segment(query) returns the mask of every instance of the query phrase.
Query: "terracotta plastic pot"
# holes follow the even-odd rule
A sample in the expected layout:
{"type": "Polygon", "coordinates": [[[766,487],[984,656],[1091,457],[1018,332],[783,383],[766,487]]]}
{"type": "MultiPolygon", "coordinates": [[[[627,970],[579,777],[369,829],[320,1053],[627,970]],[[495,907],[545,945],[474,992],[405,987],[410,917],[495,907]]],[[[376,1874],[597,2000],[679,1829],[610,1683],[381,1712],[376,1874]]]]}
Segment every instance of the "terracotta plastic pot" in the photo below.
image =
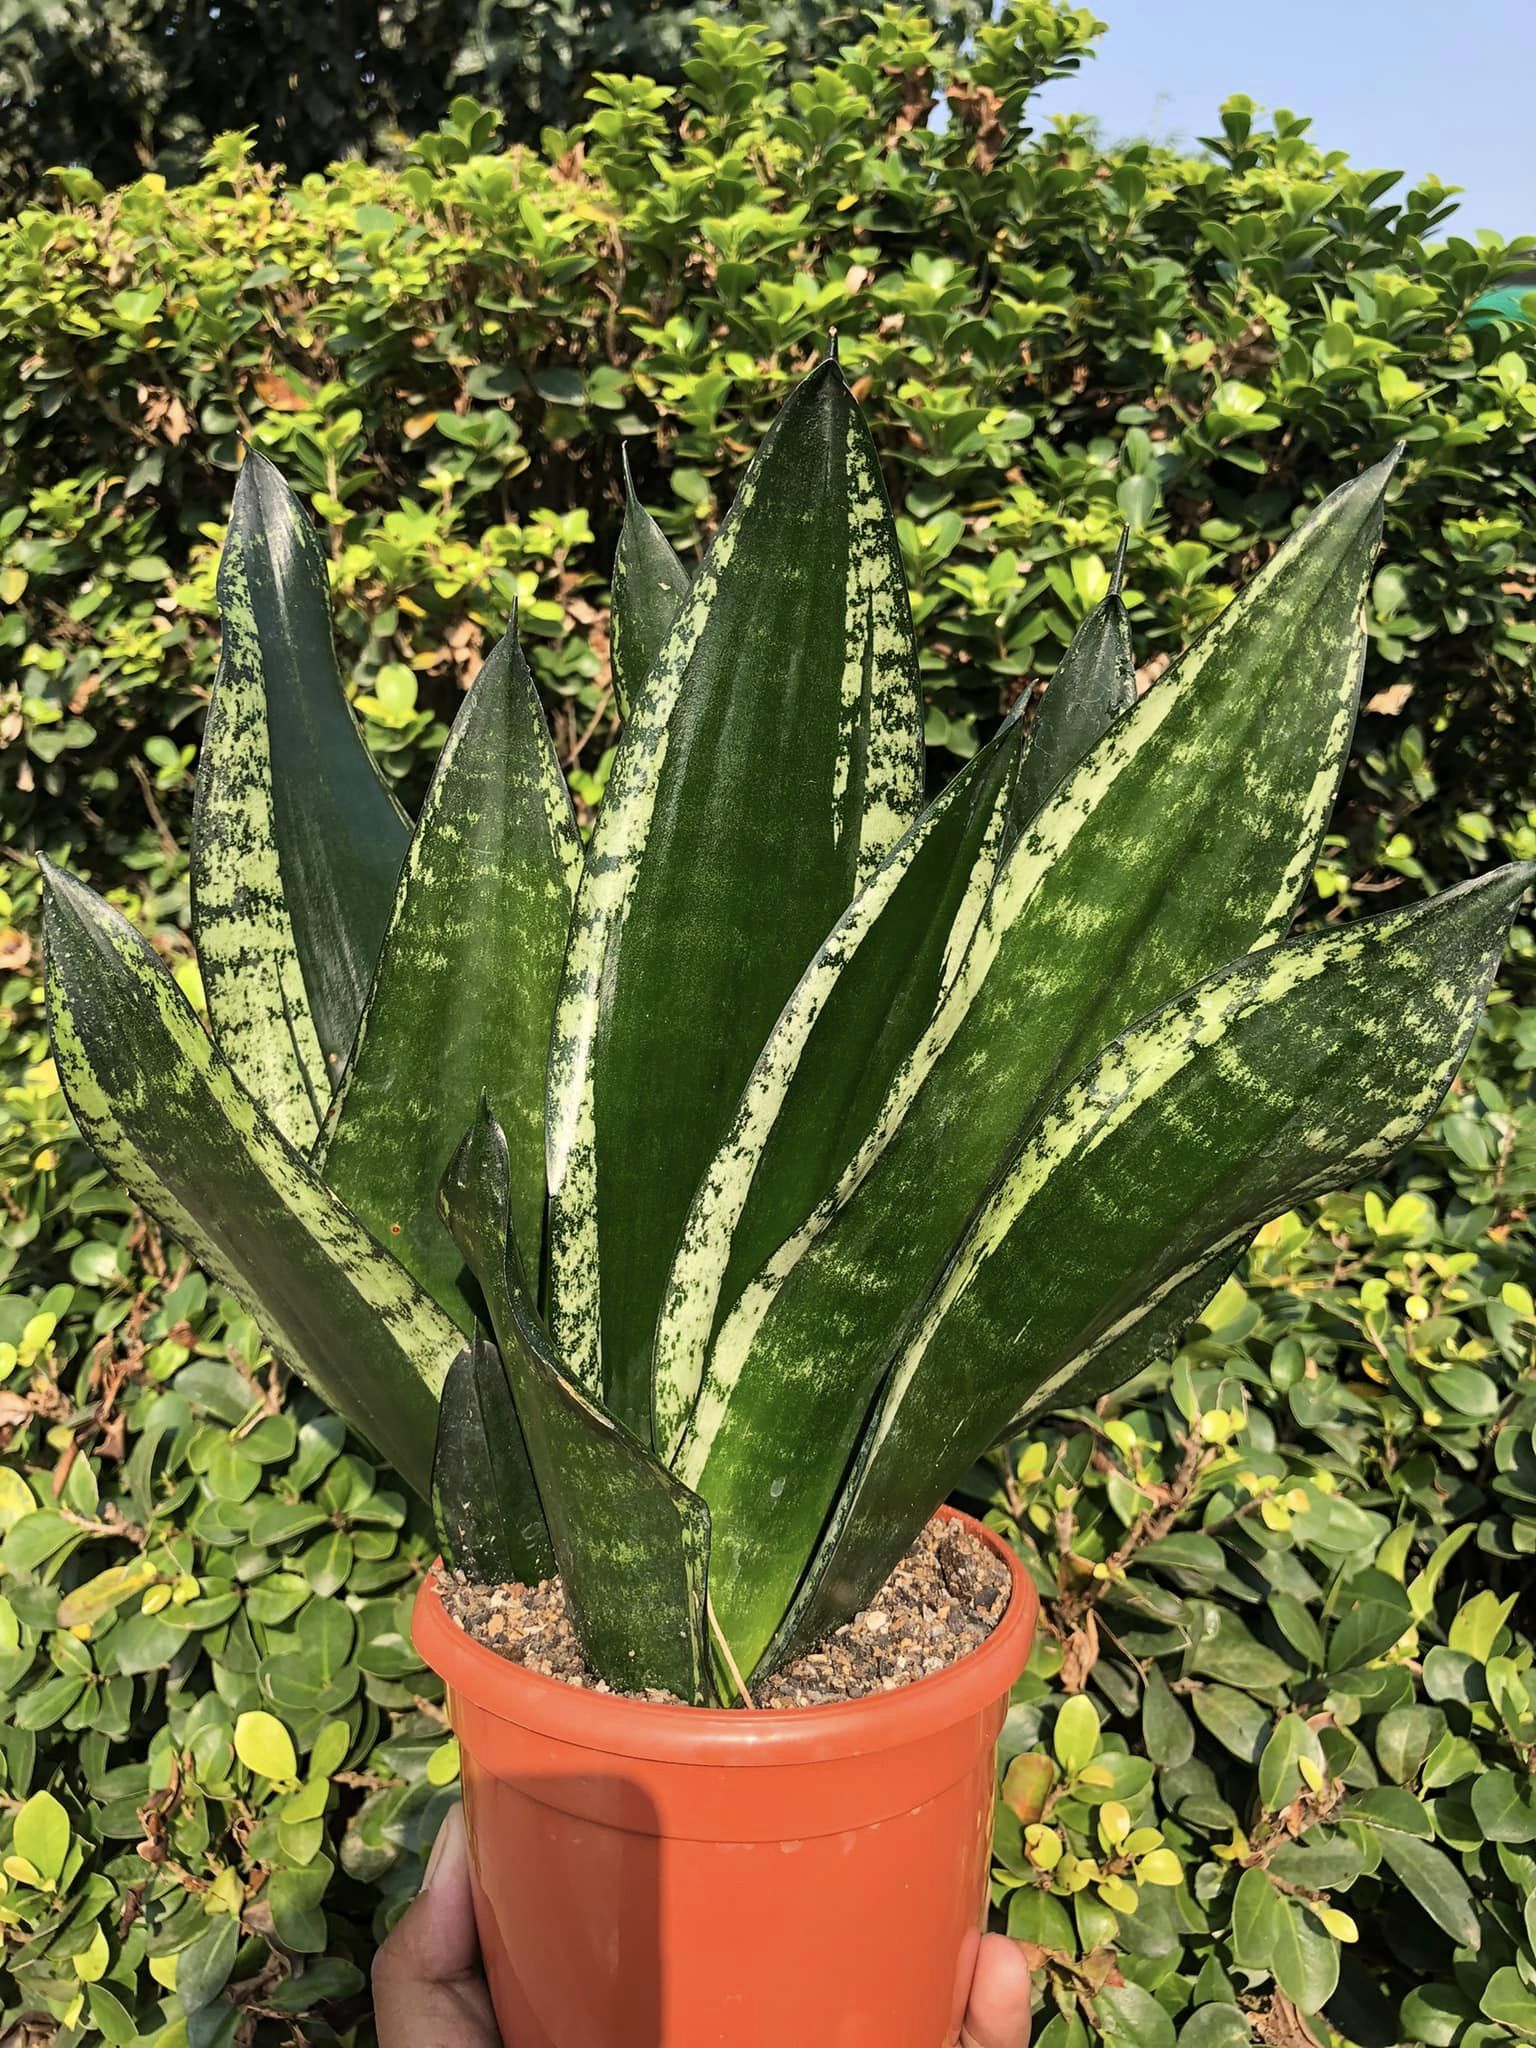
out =
{"type": "Polygon", "coordinates": [[[479,1933],[505,2048],[944,2048],[955,2040],[985,1908],[996,1738],[1033,1635],[1038,1599],[1016,1558],[992,1533],[959,1516],[1009,1564],[1011,1603],[990,1638],[957,1665],[885,1695],[813,1708],[757,1712],[663,1706],[583,1691],[516,1666],[471,1639],[445,1613],[429,1576],[414,1608],[414,1642],[445,1683],[460,1751],[479,1933]]]}

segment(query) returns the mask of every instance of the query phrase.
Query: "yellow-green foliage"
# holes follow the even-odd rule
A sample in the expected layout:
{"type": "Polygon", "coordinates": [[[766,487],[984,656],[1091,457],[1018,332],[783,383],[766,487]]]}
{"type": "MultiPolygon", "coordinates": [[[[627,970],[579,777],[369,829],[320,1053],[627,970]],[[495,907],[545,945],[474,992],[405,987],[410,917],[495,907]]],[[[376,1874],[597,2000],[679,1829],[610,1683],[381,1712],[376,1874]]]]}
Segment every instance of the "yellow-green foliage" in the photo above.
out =
{"type": "Polygon", "coordinates": [[[225,137],[200,181],[170,189],[155,176],[106,197],[83,172],[0,231],[0,644],[12,677],[0,713],[34,795],[69,793],[40,823],[56,843],[87,803],[134,836],[146,825],[145,777],[162,809],[182,795],[211,664],[213,547],[241,434],[267,449],[340,534],[333,571],[353,639],[346,652],[373,739],[403,773],[441,740],[443,711],[515,595],[567,750],[593,787],[607,741],[603,592],[617,526],[619,439],[684,553],[713,527],[755,433],[721,442],[749,406],[757,428],[834,323],[866,396],[903,521],[932,701],[929,741],[965,754],[997,714],[998,695],[1048,671],[1103,585],[1118,524],[1131,520],[1138,641],[1148,659],[1181,646],[1325,482],[1409,441],[1372,603],[1371,713],[1356,757],[1354,853],[1328,875],[1430,863],[1440,880],[1528,834],[1531,629],[1504,588],[1531,567],[1536,341],[1528,328],[1466,325],[1471,302],[1510,267],[1513,248],[1444,236],[1446,190],[1431,179],[1409,192],[1311,142],[1305,120],[1229,101],[1214,154],[1101,144],[1080,120],[1020,138],[1016,122],[1035,83],[1078,62],[1097,26],[1088,12],[1017,0],[962,61],[918,15],[891,12],[838,62],[792,84],[760,34],[703,26],[681,95],[611,76],[578,126],[498,154],[492,118],[465,101],[393,169],[351,162],[288,187],[225,137]],[[951,118],[937,133],[926,117],[947,87],[951,118]]]}

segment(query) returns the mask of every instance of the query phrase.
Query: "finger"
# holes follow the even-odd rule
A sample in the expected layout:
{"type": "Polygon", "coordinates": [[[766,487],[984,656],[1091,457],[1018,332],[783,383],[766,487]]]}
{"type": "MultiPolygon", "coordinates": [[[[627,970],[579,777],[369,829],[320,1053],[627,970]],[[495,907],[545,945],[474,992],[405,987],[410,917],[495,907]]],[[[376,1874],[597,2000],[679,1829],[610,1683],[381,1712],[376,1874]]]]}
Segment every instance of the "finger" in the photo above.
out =
{"type": "Polygon", "coordinates": [[[499,2048],[499,2040],[479,1964],[462,1808],[455,1806],[442,1824],[428,1861],[421,1890],[377,1953],[372,1975],[378,2048],[499,2048]]]}
{"type": "Polygon", "coordinates": [[[1027,2048],[1030,2035],[1031,1996],[1029,1970],[1019,1946],[1005,1936],[989,1934],[981,1942],[961,2037],[961,2048],[1027,2048]]]}

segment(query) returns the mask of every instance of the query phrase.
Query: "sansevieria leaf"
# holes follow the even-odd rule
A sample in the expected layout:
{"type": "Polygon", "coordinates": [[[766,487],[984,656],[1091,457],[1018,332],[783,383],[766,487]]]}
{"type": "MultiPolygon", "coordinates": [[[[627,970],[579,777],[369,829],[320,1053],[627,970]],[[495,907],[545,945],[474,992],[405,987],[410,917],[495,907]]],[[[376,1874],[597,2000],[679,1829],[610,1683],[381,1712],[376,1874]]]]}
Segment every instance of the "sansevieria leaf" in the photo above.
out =
{"type": "Polygon", "coordinates": [[[601,1386],[612,1412],[645,1439],[652,1432],[651,1356],[668,1268],[697,1183],[727,1129],[748,1076],[784,1001],[835,920],[918,813],[920,789],[920,708],[908,606],[895,535],[869,436],[836,363],[827,361],[792,394],[763,444],[629,715],[587,854],[552,1047],[549,1137],[553,1331],[558,1347],[590,1390],[601,1386]]]}
{"type": "Polygon", "coordinates": [[[508,1380],[495,1345],[478,1329],[450,1368],[442,1388],[431,1480],[433,1520],[441,1535],[445,1564],[484,1584],[518,1583],[533,1586],[553,1577],[556,1567],[548,1531],[508,1380]]]}
{"type": "Polygon", "coordinates": [[[1052,680],[1031,728],[1014,714],[928,808],[855,899],[803,974],[759,1057],[725,1141],[704,1173],[672,1267],[656,1348],[656,1444],[670,1455],[701,1381],[706,1353],[720,1320],[761,1265],[830,1194],[876,1118],[890,1083],[921,1038],[947,981],[963,959],[992,883],[1001,850],[1039,805],[1019,789],[1050,792],[1135,696],[1129,632],[1117,586],[1085,621],[1052,680]]]}
{"type": "Polygon", "coordinates": [[[614,688],[621,715],[625,715],[663,647],[679,605],[689,590],[689,575],[659,526],[635,495],[626,448],[623,454],[625,489],[625,514],[614,562],[611,589],[611,654],[614,688]]]}
{"type": "Polygon", "coordinates": [[[709,1516],[704,1504],[678,1483],[643,1444],[610,1417],[567,1376],[534,1309],[508,1230],[508,1154],[504,1134],[483,1104],[442,1181],[443,1215],[480,1287],[508,1375],[571,1616],[590,1666],[619,1690],[665,1689],[688,1701],[702,1701],[707,1686],[706,1634],[709,1516]]]}
{"type": "Polygon", "coordinates": [[[656,1444],[665,1454],[674,1450],[701,1380],[707,1350],[720,1318],[768,1255],[830,1191],[879,1109],[889,1081],[930,1020],[947,969],[952,969],[990,889],[1022,741],[1022,723],[1012,718],[935,800],[872,877],[824,941],[789,998],[752,1072],[725,1141],[703,1173],[673,1264],[657,1340],[655,1391],[656,1444]]]}
{"type": "Polygon", "coordinates": [[[331,1076],[315,1030],[276,851],[271,756],[260,652],[250,600],[245,547],[237,539],[223,551],[218,582],[223,627],[219,664],[204,726],[198,771],[190,870],[193,930],[210,1014],[221,1048],[238,1076],[295,1148],[308,1152],[331,1094],[331,1076]]]}
{"type": "MultiPolygon", "coordinates": [[[[1191,1273],[1185,1274],[1153,1300],[1142,1302],[1094,1339],[1075,1362],[1070,1384],[1070,1399],[1073,1406],[1090,1406],[1100,1395],[1120,1388],[1151,1365],[1174,1354],[1189,1329],[1213,1301],[1227,1277],[1237,1268],[1251,1241],[1251,1233],[1238,1236],[1191,1273]]],[[[1030,1395],[998,1436],[999,1443],[1014,1435],[1048,1398],[1030,1395]]],[[[1051,1405],[1064,1405],[1058,1396],[1051,1405]]]]}
{"type": "Polygon", "coordinates": [[[549,1037],[582,848],[537,690],[512,631],[489,656],[461,706],[436,768],[402,869],[395,908],[353,1052],[318,1157],[327,1181],[467,1332],[474,1316],[459,1287],[460,1256],[439,1215],[437,1197],[443,1171],[487,1090],[508,1138],[513,1231],[532,1272],[540,1270],[545,1205],[544,1098],[549,1037]]]}
{"type": "MultiPolygon", "coordinates": [[[[1423,904],[1253,954],[1218,973],[1118,1039],[1067,1090],[1023,1146],[963,1237],[895,1363],[794,1632],[806,1640],[854,1612],[884,1579],[924,1519],[932,1489],[947,1491],[1024,1402],[1071,1402],[1099,1343],[1119,1341],[1223,1250],[1293,1203],[1369,1172],[1419,1131],[1455,1076],[1501,958],[1509,926],[1536,866],[1502,868],[1423,904]]],[[[787,1573],[777,1589],[787,1602],[794,1586],[787,1573]]],[[[752,1630],[737,1655],[761,1647],[752,1630]]]]}
{"type": "Polygon", "coordinates": [[[462,1340],[454,1326],[290,1148],[220,1055],[163,964],[127,921],[73,877],[48,866],[46,925],[51,1035],[62,1085],[85,1139],[137,1200],[246,1306],[273,1347],[423,1495],[428,1488],[437,1392],[462,1340]]]}
{"type": "Polygon", "coordinates": [[[1052,796],[1002,863],[976,934],[923,1043],[893,1084],[875,1130],[831,1202],[773,1256],[722,1325],[676,1470],[711,1502],[723,1617],[735,1586],[746,1587],[825,1519],[874,1387],[912,1301],[921,1298],[1011,1146],[1066,1081],[1117,1032],[1236,955],[1283,930],[1321,839],[1353,722],[1363,648],[1361,601],[1374,554],[1388,464],[1334,493],[1173,669],[1117,722],[1052,796]]]}
{"type": "Polygon", "coordinates": [[[1075,769],[1108,728],[1136,702],[1135,670],[1129,621],[1121,593],[1128,534],[1122,536],[1107,596],[1089,612],[1049,681],[1035,715],[1011,802],[1005,851],[1068,774],[1075,769]]]}
{"type": "Polygon", "coordinates": [[[326,564],[316,534],[302,507],[264,456],[250,450],[240,472],[218,578],[224,644],[199,770],[192,859],[194,935],[215,1032],[234,1069],[292,1142],[304,1145],[328,1099],[331,1080],[349,1050],[385,930],[409,829],[371,760],[347,701],[334,654],[326,564]]]}

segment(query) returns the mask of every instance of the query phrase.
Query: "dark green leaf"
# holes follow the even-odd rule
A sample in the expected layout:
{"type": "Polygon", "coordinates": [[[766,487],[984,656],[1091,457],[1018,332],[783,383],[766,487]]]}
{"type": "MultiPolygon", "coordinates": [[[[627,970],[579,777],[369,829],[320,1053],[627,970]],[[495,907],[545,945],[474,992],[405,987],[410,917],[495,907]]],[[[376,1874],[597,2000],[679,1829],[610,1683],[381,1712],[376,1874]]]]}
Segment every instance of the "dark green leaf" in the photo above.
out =
{"type": "Polygon", "coordinates": [[[1299,1766],[1304,1758],[1322,1775],[1324,1762],[1321,1746],[1315,1733],[1299,1715],[1287,1714],[1277,1725],[1259,1760],[1258,1777],[1260,1796],[1265,1810],[1274,1813],[1282,1811],[1306,1786],[1299,1766]]]}
{"type": "Polygon", "coordinates": [[[1519,1779],[1508,1769],[1482,1770],[1471,1787],[1471,1805],[1479,1826],[1489,1841],[1517,1844],[1536,1841],[1536,1803],[1528,1780],[1519,1779]]]}
{"type": "Polygon", "coordinates": [[[321,1856],[305,1867],[277,1869],[271,1876],[266,1894],[277,1939],[287,1948],[299,1954],[319,1954],[326,1946],[326,1917],[321,1905],[335,1869],[328,1858],[321,1856]]]}
{"type": "Polygon", "coordinates": [[[329,1094],[324,1078],[347,1056],[382,942],[409,828],[374,766],[346,699],[334,653],[326,561],[308,516],[268,460],[252,449],[242,465],[220,568],[219,591],[225,638],[216,703],[200,768],[193,852],[194,931],[215,1028],[232,1065],[286,1134],[298,1141],[304,1103],[311,1096],[318,1115],[329,1094]],[[312,1072],[317,1044],[324,1066],[312,1072]]]}
{"type": "Polygon", "coordinates": [[[1391,1647],[1413,1623],[1413,1611],[1403,1586],[1382,1573],[1373,1571],[1359,1575],[1344,1588],[1342,1596],[1343,1613],[1329,1640],[1327,1669],[1334,1673],[1368,1663],[1391,1647]]]}
{"type": "Polygon", "coordinates": [[[1128,615],[1119,593],[1120,564],[1117,560],[1114,589],[1084,620],[1046,687],[1029,732],[1029,739],[1010,800],[1004,851],[1011,847],[1059,786],[1110,728],[1136,701],[1135,672],[1128,615]]]}
{"type": "Polygon", "coordinates": [[[1186,1763],[1193,1752],[1195,1732],[1188,1715],[1169,1687],[1159,1666],[1154,1663],[1148,1668],[1142,1710],[1142,1732],[1147,1754],[1158,1765],[1168,1769],[1186,1763]]]}
{"type": "Polygon", "coordinates": [[[439,1547],[446,1564],[485,1584],[516,1582],[532,1586],[552,1577],[555,1567],[548,1531],[507,1378],[496,1348],[478,1331],[448,1372],[442,1393],[432,1477],[432,1504],[439,1547]]]}
{"type": "Polygon", "coordinates": [[[144,1206],[245,1305],[278,1351],[419,1490],[427,1490],[438,1387],[461,1342],[453,1326],[287,1146],[216,1051],[160,959],[120,915],[72,877],[49,868],[47,916],[49,1012],[54,1051],[65,1091],[86,1138],[144,1206]]]}
{"type": "Polygon", "coordinates": [[[702,1177],[672,1266],[656,1349],[656,1438],[663,1451],[674,1451],[700,1381],[708,1345],[742,1288],[776,1247],[831,1193],[874,1120],[888,1085],[918,1041],[985,902],[995,870],[1009,790],[1018,770],[1023,727],[1011,718],[923,814],[841,918],[800,979],[756,1063],[726,1139],[702,1177]]]}
{"type": "Polygon", "coordinates": [[[1441,1850],[1413,1836],[1383,1827],[1377,1836],[1384,1859],[1420,1907],[1461,1946],[1478,1949],[1482,1937],[1470,1890],[1458,1869],[1441,1850]]]}
{"type": "Polygon", "coordinates": [[[1222,1685],[1209,1685],[1198,1688],[1191,1696],[1190,1705],[1196,1718],[1218,1742],[1242,1762],[1256,1764],[1269,1732],[1272,1720],[1263,1708],[1245,1694],[1222,1685]]]}
{"type": "Polygon", "coordinates": [[[1106,1985],[1097,1995],[1095,2009],[1102,2038],[1114,2048],[1174,2048],[1175,2034],[1173,2022],[1166,2011],[1151,1994],[1133,1982],[1106,1985]]]}
{"type": "Polygon", "coordinates": [[[621,715],[626,715],[664,644],[677,611],[689,588],[689,577],[663,532],[635,494],[626,447],[623,451],[625,490],[625,515],[614,563],[611,592],[611,652],[614,689],[621,715]]]}
{"type": "Polygon", "coordinates": [[[234,1963],[240,1936],[239,1921],[232,1915],[220,1914],[209,1919],[195,1940],[176,1956],[176,1996],[184,2013],[195,2014],[209,2004],[224,1987],[234,1963]]]}
{"type": "Polygon", "coordinates": [[[1362,1820],[1377,1828],[1382,1828],[1424,1839],[1432,1838],[1433,1827],[1428,1810],[1422,1801],[1402,1786],[1373,1786],[1356,1793],[1346,1810],[1348,1818],[1362,1820]]]}
{"type": "Polygon", "coordinates": [[[1387,1776],[1399,1784],[1405,1784],[1414,1777],[1446,1731],[1446,1718],[1438,1709],[1415,1704],[1386,1713],[1378,1725],[1375,1736],[1376,1754],[1387,1776]]]}
{"type": "Polygon", "coordinates": [[[1013,1893],[1008,1902],[1007,1932],[1012,1939],[1032,1942],[1040,1947],[1069,1955],[1076,1954],[1076,1945],[1070,1920],[1062,1901],[1033,1884],[1023,1886],[1013,1893]]]}
{"type": "Polygon", "coordinates": [[[461,1260],[436,1210],[440,1177],[485,1090],[508,1136],[512,1168],[512,1219],[521,1254],[534,1274],[540,1270],[545,1203],[544,1102],[549,1036],[582,850],[539,696],[511,630],[488,657],[461,708],[438,763],[406,857],[392,919],[351,1057],[316,1156],[323,1177],[465,1331],[474,1320],[459,1283],[461,1260]]]}
{"type": "Polygon", "coordinates": [[[1181,2026],[1178,2035],[1178,2048],[1252,2048],[1252,2033],[1245,2015],[1237,2006],[1224,2003],[1214,2003],[1200,2007],[1181,2026]]]}
{"type": "Polygon", "coordinates": [[[555,1341],[590,1392],[602,1388],[613,1415],[647,1440],[651,1431],[651,1351],[668,1270],[690,1202],[780,1009],[828,930],[917,814],[920,798],[920,704],[904,577],[873,446],[836,364],[827,362],[796,390],[777,418],[627,720],[588,853],[551,1054],[551,1301],[555,1341]]]}
{"type": "Polygon", "coordinates": [[[658,1687],[689,1701],[703,1700],[707,1682],[705,1615],[709,1540],[709,1512],[640,1443],[598,1407],[565,1373],[530,1302],[509,1233],[508,1155],[504,1136],[484,1104],[443,1179],[444,1216],[483,1294],[511,1385],[573,1624],[592,1669],[622,1692],[658,1687]]]}
{"type": "Polygon", "coordinates": [[[1316,2013],[1332,1993],[1338,1974],[1337,1948],[1301,1905],[1283,1895],[1260,1867],[1247,1868],[1240,1878],[1233,1906],[1232,1931],[1235,1958],[1243,1967],[1271,1973],[1282,1990],[1305,2013],[1316,2013]]]}
{"type": "MultiPolygon", "coordinates": [[[[830,1507],[862,1420],[913,1301],[928,1288],[1009,1152],[1062,1086],[1107,1040],[1205,974],[1285,927],[1321,837],[1353,719],[1362,648],[1359,606],[1376,541],[1385,468],[1338,491],[1157,686],[1115,725],[1049,801],[1001,867],[986,911],[919,1052],[892,1086],[870,1146],[873,1164],[834,1219],[814,1218],[765,1266],[721,1328],[677,1470],[712,1501],[721,1623],[732,1640],[754,1641],[761,1623],[724,1623],[736,1593],[765,1609],[782,1601],[830,1507]],[[755,1546],[778,1554],[771,1570],[747,1552],[755,1546]]],[[[1206,1246],[1202,1265],[1239,1236],[1231,1227],[1206,1246]]]]}
{"type": "MultiPolygon", "coordinates": [[[[1511,867],[1405,910],[1246,956],[1129,1032],[1079,1076],[1024,1146],[966,1232],[892,1371],[822,1557],[806,1586],[800,1641],[819,1635],[866,1603],[934,1507],[1015,1413],[1067,1398],[1097,1351],[1222,1248],[1303,1197],[1344,1182],[1404,1143],[1431,1114],[1459,1065],[1531,871],[1511,867]]],[[[788,1595],[812,1531],[774,1502],[799,1551],[778,1550],[772,1574],[758,1560],[774,1554],[763,1500],[752,1502],[756,1611],[788,1595]]],[[[710,1489],[717,1557],[737,1558],[728,1511],[710,1489]]],[[[772,1477],[770,1447],[754,1445],[760,1480],[772,1477]]],[[[820,1409],[801,1418],[813,1443],[820,1409]]],[[[701,1481],[685,1458],[678,1469],[692,1485],[701,1481]]],[[[734,1644],[725,1599],[715,1607],[734,1644]]]]}

